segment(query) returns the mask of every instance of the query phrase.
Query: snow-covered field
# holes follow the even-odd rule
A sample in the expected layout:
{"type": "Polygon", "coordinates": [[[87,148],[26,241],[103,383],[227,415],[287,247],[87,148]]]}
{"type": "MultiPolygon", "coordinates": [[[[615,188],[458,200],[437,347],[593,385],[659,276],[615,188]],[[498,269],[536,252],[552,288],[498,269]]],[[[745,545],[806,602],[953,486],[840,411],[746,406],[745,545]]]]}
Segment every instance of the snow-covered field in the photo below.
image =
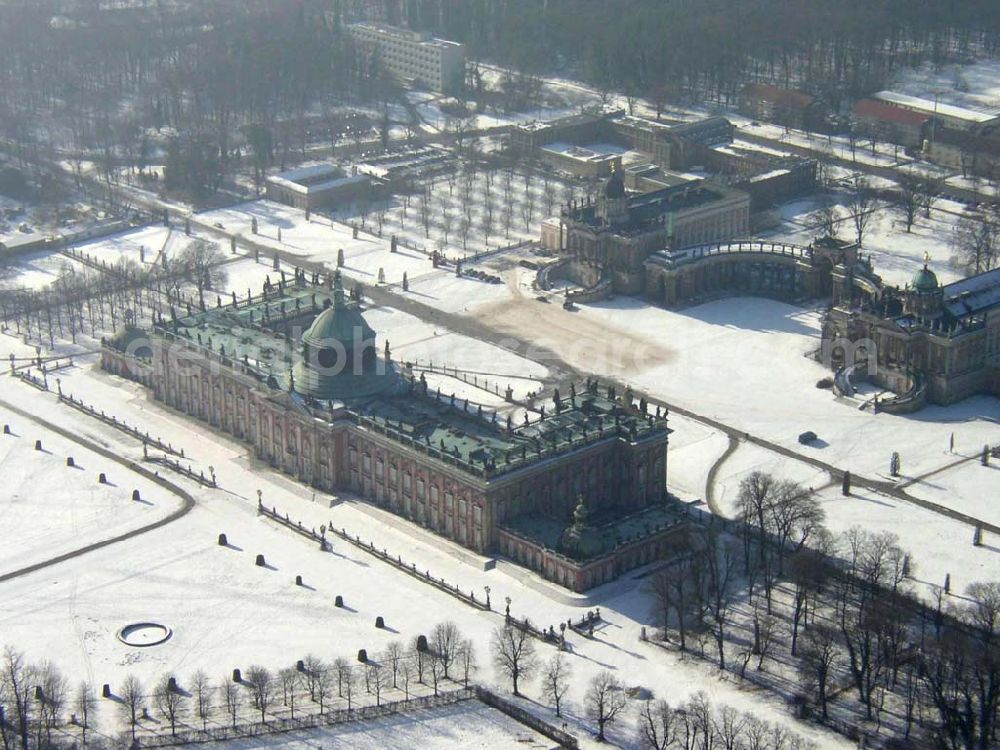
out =
{"type": "MultiPolygon", "coordinates": [[[[944,585],[946,574],[951,576],[952,591],[961,592],[972,582],[995,581],[1000,577],[1000,538],[986,534],[981,548],[972,546],[973,529],[968,525],[887,495],[854,487],[850,497],[843,497],[840,485],[836,483],[819,494],[826,516],[826,527],[836,535],[856,525],[873,532],[890,532],[898,535],[901,547],[911,553],[913,581],[939,588],[944,585]]],[[[918,585],[916,592],[929,598],[931,589],[918,585]]],[[[988,483],[979,488],[979,492],[991,492],[988,483]]],[[[994,481],[992,493],[996,495],[996,485],[994,481]]]]}
{"type": "Polygon", "coordinates": [[[503,714],[476,701],[466,701],[450,706],[400,714],[378,720],[343,724],[338,726],[218,743],[210,743],[205,746],[217,750],[314,750],[321,748],[360,750],[412,750],[416,748],[439,748],[443,750],[504,750],[513,747],[535,750],[552,747],[552,741],[503,714]]]}
{"type": "Polygon", "coordinates": [[[686,500],[705,500],[706,478],[711,467],[722,455],[729,444],[725,434],[692,419],[673,414],[669,418],[669,426],[673,431],[669,439],[667,478],[668,487],[673,493],[686,500]]]}
{"type": "Polygon", "coordinates": [[[81,263],[76,262],[65,256],[47,251],[40,251],[19,256],[16,263],[9,267],[0,283],[4,288],[17,289],[39,290],[53,283],[67,267],[76,272],[86,272],[86,267],[81,263]]]}
{"type": "MultiPolygon", "coordinates": [[[[643,685],[674,702],[704,688],[716,700],[772,718],[786,715],[778,700],[743,692],[698,661],[687,661],[638,639],[640,625],[646,622],[649,606],[641,582],[629,577],[579,598],[518,571],[490,570],[466,562],[469,553],[450,554],[451,544],[347,497],[331,509],[329,496],[316,496],[282,476],[248,463],[244,448],[150,402],[139,387],[81,367],[65,379],[62,386],[99,404],[114,403],[119,413],[184,448],[195,468],[214,465],[222,488],[213,491],[187,483],[198,504],[189,514],[154,532],[92,552],[77,563],[62,563],[4,583],[0,590],[0,627],[5,639],[35,658],[50,658],[74,681],[83,678],[116,686],[130,673],[148,685],[163,674],[176,674],[182,683],[198,668],[220,677],[233,668],[258,663],[278,669],[311,652],[329,660],[339,656],[352,657],[360,647],[376,653],[394,640],[408,641],[448,618],[476,643],[481,669],[479,678],[504,690],[504,683],[494,672],[487,653],[490,631],[503,620],[501,614],[473,609],[337,539],[330,553],[255,514],[256,494],[309,527],[327,523],[344,528],[465,589],[480,592],[489,584],[495,603],[510,595],[512,613],[546,625],[580,615],[584,608],[600,606],[607,624],[598,629],[595,640],[570,637],[573,683],[568,702],[570,729],[581,731],[583,691],[591,675],[606,666],[618,669],[629,685],[643,685]],[[161,646],[136,650],[118,642],[114,633],[127,623],[153,620],[173,628],[173,637],[161,646]],[[257,553],[265,554],[268,568],[253,565],[257,553]],[[227,533],[230,547],[217,545],[218,533],[227,533]],[[383,615],[387,628],[375,629],[374,619],[383,615]],[[337,594],[344,597],[345,608],[333,606],[337,594]],[[294,575],[302,575],[305,586],[294,586],[294,575]]],[[[89,418],[56,403],[54,398],[7,378],[0,378],[0,398],[29,405],[33,412],[82,432],[92,428],[89,418]]],[[[123,455],[135,457],[141,448],[128,438],[110,435],[103,437],[123,455]]],[[[823,747],[847,747],[847,743],[823,734],[823,747]]],[[[627,723],[611,735],[625,742],[627,723]]],[[[537,685],[529,681],[527,694],[538,697],[537,685]]],[[[18,348],[17,341],[2,339],[5,348],[18,348]]],[[[541,647],[543,659],[551,656],[550,647],[541,647]]]]}
{"type": "Polygon", "coordinates": [[[941,103],[974,109],[1000,109],[1000,59],[982,59],[968,65],[953,64],[937,65],[929,62],[915,68],[903,68],[898,70],[890,88],[895,91],[912,96],[931,98],[937,93],[941,103]]]}
{"type": "Polygon", "coordinates": [[[996,525],[1000,525],[1000,467],[995,459],[987,466],[982,465],[977,451],[972,450],[950,457],[954,462],[964,457],[970,459],[953,467],[917,481],[907,487],[907,492],[913,495],[996,525]]]}
{"type": "Polygon", "coordinates": [[[0,420],[11,428],[11,434],[0,434],[0,470],[4,479],[4,490],[0,497],[0,516],[3,520],[4,541],[0,548],[0,574],[5,574],[125,533],[160,519],[181,506],[181,499],[158,485],[40,425],[0,407],[0,420]],[[98,483],[100,473],[106,474],[108,484],[98,483]],[[140,500],[132,500],[133,490],[140,490],[140,500]],[[36,450],[36,441],[41,441],[41,450],[36,450]],[[75,466],[66,466],[71,456],[75,466]]]}
{"type": "MultiPolygon", "coordinates": [[[[952,266],[955,227],[963,206],[950,201],[938,200],[929,220],[921,212],[908,234],[905,225],[905,215],[900,208],[880,203],[866,226],[863,237],[862,255],[871,255],[875,270],[887,283],[902,285],[910,282],[914,273],[923,263],[925,252],[929,255],[929,266],[936,274],[941,283],[950,283],[964,276],[952,266]]],[[[781,226],[766,233],[767,238],[799,244],[808,244],[822,233],[817,227],[818,212],[824,207],[819,198],[813,197],[785,204],[778,209],[782,222],[781,226]]],[[[837,236],[846,239],[855,239],[855,230],[846,204],[849,199],[843,191],[837,191],[832,195],[830,204],[838,214],[837,236]]]]}

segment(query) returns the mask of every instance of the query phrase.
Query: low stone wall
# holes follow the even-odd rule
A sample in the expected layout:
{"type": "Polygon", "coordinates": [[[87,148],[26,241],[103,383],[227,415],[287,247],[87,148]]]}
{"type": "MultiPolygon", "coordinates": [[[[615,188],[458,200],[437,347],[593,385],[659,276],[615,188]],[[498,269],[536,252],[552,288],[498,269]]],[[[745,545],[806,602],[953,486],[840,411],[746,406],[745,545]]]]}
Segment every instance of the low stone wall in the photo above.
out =
{"type": "Polygon", "coordinates": [[[476,698],[486,705],[498,710],[558,743],[560,747],[575,750],[580,747],[576,737],[556,727],[510,701],[483,687],[477,685],[475,689],[476,698]]]}

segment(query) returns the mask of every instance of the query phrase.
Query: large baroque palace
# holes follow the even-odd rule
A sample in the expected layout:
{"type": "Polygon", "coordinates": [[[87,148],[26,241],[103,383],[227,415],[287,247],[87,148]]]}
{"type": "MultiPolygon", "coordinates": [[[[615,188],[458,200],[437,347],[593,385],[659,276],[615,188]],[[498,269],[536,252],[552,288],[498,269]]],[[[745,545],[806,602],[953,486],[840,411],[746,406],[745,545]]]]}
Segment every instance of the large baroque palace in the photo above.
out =
{"type": "Polygon", "coordinates": [[[926,403],[949,404],[978,393],[1000,395],[1000,269],[995,269],[942,286],[926,263],[904,288],[887,285],[873,271],[869,262],[860,262],[835,268],[833,304],[823,326],[823,353],[837,370],[836,389],[851,394],[858,379],[864,379],[895,392],[898,397],[876,402],[876,408],[900,412],[917,410],[926,403]]]}
{"type": "Polygon", "coordinates": [[[102,367],[145,384],[157,400],[250,444],[257,459],[307,484],[331,492],[351,492],[479,553],[502,553],[571,589],[584,590],[614,578],[624,570],[667,556],[673,539],[686,532],[677,506],[670,501],[665,490],[668,430],[665,414],[595,381],[573,384],[516,420],[483,406],[434,391],[406,365],[393,359],[388,342],[379,347],[358,303],[347,299],[337,277],[322,284],[296,272],[295,283],[281,284],[260,296],[157,322],[150,330],[126,329],[102,347],[102,367]]]}

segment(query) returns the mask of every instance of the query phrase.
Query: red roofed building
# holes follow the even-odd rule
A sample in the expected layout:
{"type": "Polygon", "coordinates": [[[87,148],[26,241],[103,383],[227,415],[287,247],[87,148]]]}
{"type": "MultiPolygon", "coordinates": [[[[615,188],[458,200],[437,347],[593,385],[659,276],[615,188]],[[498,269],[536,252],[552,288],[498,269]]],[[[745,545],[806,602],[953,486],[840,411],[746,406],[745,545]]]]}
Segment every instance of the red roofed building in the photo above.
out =
{"type": "Polygon", "coordinates": [[[855,132],[900,144],[909,147],[921,148],[931,117],[925,114],[901,108],[873,99],[861,99],[852,107],[852,121],[855,132]]]}
{"type": "Polygon", "coordinates": [[[757,83],[745,85],[741,93],[741,112],[754,119],[772,122],[790,127],[812,129],[821,126],[826,113],[823,104],[812,95],[804,91],[757,83]]]}

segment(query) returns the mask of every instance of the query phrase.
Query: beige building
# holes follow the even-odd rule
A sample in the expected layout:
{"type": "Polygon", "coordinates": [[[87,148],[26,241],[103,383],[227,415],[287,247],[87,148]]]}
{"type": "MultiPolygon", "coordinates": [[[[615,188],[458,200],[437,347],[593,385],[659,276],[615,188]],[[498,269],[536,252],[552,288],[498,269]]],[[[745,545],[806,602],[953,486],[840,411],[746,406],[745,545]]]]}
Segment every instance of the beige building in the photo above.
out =
{"type": "Polygon", "coordinates": [[[368,195],[371,189],[371,178],[365,174],[349,174],[334,164],[321,164],[296,168],[267,177],[266,186],[266,195],[267,199],[307,211],[330,207],[340,202],[347,202],[362,198],[368,195]]]}
{"type": "Polygon", "coordinates": [[[746,235],[749,231],[750,199],[747,193],[698,180],[675,185],[632,196],[627,194],[621,172],[616,172],[606,182],[596,202],[570,206],[563,211],[558,233],[554,232],[550,221],[543,228],[543,242],[556,243],[554,249],[567,257],[566,271],[569,278],[587,287],[606,282],[609,289],[618,293],[633,294],[642,293],[645,285],[644,262],[654,253],[667,248],[716,242],[746,235]]]}
{"type": "Polygon", "coordinates": [[[978,393],[1000,395],[1000,267],[944,286],[926,264],[903,289],[883,284],[868,265],[840,266],[834,269],[834,305],[828,313],[823,328],[823,358],[837,370],[836,389],[853,393],[852,379],[863,378],[895,392],[896,398],[876,400],[875,409],[893,412],[915,411],[926,403],[949,404],[978,393]]]}
{"type": "Polygon", "coordinates": [[[367,51],[377,55],[386,69],[405,82],[415,82],[432,90],[451,94],[462,89],[465,78],[465,48],[462,44],[433,37],[428,34],[391,26],[366,23],[356,23],[347,27],[352,36],[367,51]]]}

